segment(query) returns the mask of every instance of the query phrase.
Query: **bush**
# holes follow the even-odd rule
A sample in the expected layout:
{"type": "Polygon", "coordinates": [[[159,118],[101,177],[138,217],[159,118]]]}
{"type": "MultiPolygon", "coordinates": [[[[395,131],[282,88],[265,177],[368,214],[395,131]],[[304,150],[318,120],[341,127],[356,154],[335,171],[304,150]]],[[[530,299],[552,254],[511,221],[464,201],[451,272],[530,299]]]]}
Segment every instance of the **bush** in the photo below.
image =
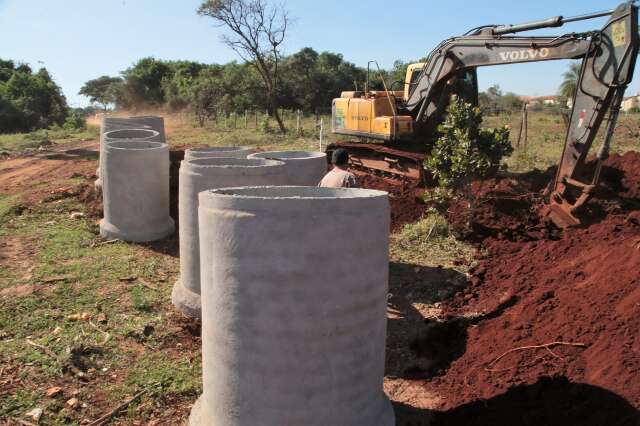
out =
{"type": "Polygon", "coordinates": [[[66,130],[82,130],[86,128],[86,120],[84,115],[78,111],[73,111],[66,119],[62,127],[66,130]]]}
{"type": "Polygon", "coordinates": [[[430,157],[425,161],[425,167],[439,182],[440,186],[450,188],[457,188],[474,178],[487,176],[497,170],[503,157],[510,155],[514,151],[509,141],[509,131],[507,127],[487,129],[480,128],[482,121],[482,114],[480,109],[457,97],[453,97],[447,111],[448,113],[444,121],[438,128],[441,137],[436,141],[430,157]]]}

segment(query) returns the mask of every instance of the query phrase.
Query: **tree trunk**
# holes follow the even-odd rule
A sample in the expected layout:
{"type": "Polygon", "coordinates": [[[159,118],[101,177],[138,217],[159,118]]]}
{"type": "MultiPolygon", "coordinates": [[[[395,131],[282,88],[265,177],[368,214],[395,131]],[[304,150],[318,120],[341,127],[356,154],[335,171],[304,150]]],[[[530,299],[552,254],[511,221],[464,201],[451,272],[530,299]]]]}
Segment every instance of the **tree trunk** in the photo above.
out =
{"type": "Polygon", "coordinates": [[[274,117],[279,127],[280,132],[283,134],[287,133],[286,132],[286,128],[282,119],[279,111],[277,99],[275,95],[271,93],[270,98],[270,104],[273,114],[274,117]]]}
{"type": "Polygon", "coordinates": [[[281,133],[286,133],[286,129],[283,121],[281,117],[280,118],[280,113],[278,110],[278,108],[274,108],[274,118],[275,118],[277,122],[281,133]]]}

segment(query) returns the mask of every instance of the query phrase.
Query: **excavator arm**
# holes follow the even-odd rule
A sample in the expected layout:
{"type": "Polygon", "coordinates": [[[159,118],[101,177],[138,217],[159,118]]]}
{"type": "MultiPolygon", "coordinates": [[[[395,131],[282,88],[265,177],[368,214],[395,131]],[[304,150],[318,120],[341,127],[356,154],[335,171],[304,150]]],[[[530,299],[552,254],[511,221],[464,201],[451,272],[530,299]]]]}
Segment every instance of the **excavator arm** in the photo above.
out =
{"type": "Polygon", "coordinates": [[[512,26],[491,26],[479,28],[464,36],[447,39],[431,52],[419,77],[410,89],[410,94],[402,110],[415,118],[416,128],[427,123],[433,123],[446,107],[450,93],[446,88],[451,85],[451,80],[463,70],[485,66],[564,59],[582,59],[582,65],[573,104],[570,123],[565,140],[564,150],[552,188],[549,203],[542,213],[559,226],[564,227],[581,224],[574,214],[590,197],[599,180],[601,164],[607,158],[619,109],[627,86],[632,78],[639,46],[638,34],[637,7],[630,1],[611,11],[571,18],[556,17],[547,20],[512,26]],[[557,27],[567,22],[609,15],[609,19],[601,30],[553,37],[520,37],[503,35],[547,27],[557,27]],[[608,123],[603,143],[597,154],[598,165],[592,180],[588,182],[578,181],[577,175],[608,112],[608,123]]]}

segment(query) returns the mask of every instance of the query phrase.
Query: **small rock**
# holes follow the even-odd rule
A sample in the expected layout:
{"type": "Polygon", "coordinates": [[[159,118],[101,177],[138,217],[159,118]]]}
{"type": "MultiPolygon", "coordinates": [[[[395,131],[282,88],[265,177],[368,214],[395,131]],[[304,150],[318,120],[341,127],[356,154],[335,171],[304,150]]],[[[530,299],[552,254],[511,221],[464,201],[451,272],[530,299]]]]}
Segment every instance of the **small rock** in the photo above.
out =
{"type": "Polygon", "coordinates": [[[120,277],[119,280],[122,281],[133,281],[137,279],[137,276],[127,276],[125,277],[120,277]]]}
{"type": "Polygon", "coordinates": [[[73,409],[77,408],[80,404],[79,400],[76,398],[70,398],[66,403],[67,406],[73,409]]]}
{"type": "Polygon", "coordinates": [[[46,393],[47,397],[51,397],[52,398],[62,393],[63,389],[60,387],[55,386],[57,387],[52,387],[47,390],[46,393]]]}
{"type": "Polygon", "coordinates": [[[55,335],[60,334],[62,332],[62,328],[58,326],[58,327],[55,328],[52,333],[55,335]]]}
{"type": "Polygon", "coordinates": [[[37,407],[25,413],[25,416],[29,417],[35,421],[38,422],[41,417],[43,413],[43,409],[39,407],[37,407]]]}

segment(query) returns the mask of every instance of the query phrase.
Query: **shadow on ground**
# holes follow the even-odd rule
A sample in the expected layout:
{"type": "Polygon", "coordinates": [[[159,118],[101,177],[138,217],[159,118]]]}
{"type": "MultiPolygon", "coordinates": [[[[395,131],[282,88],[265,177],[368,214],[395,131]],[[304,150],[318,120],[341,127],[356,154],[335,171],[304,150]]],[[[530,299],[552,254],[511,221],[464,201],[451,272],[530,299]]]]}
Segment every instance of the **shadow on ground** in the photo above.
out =
{"type": "Polygon", "coordinates": [[[453,269],[420,266],[412,264],[393,262],[390,265],[390,296],[388,302],[388,316],[387,351],[385,376],[412,379],[428,379],[447,369],[451,363],[465,353],[467,336],[466,325],[458,321],[440,322],[435,320],[436,312],[429,312],[430,306],[448,299],[467,285],[467,276],[453,269]]]}
{"type": "Polygon", "coordinates": [[[591,385],[571,382],[565,377],[544,377],[534,384],[515,387],[505,393],[486,400],[478,400],[444,412],[417,409],[410,406],[398,403],[394,404],[396,414],[397,426],[573,426],[640,426],[640,412],[622,397],[606,389],[591,385]]]}
{"type": "Polygon", "coordinates": [[[98,160],[99,154],[97,150],[89,149],[72,149],[61,152],[57,152],[43,155],[44,158],[54,160],[76,160],[80,159],[91,160],[98,160]]]}

